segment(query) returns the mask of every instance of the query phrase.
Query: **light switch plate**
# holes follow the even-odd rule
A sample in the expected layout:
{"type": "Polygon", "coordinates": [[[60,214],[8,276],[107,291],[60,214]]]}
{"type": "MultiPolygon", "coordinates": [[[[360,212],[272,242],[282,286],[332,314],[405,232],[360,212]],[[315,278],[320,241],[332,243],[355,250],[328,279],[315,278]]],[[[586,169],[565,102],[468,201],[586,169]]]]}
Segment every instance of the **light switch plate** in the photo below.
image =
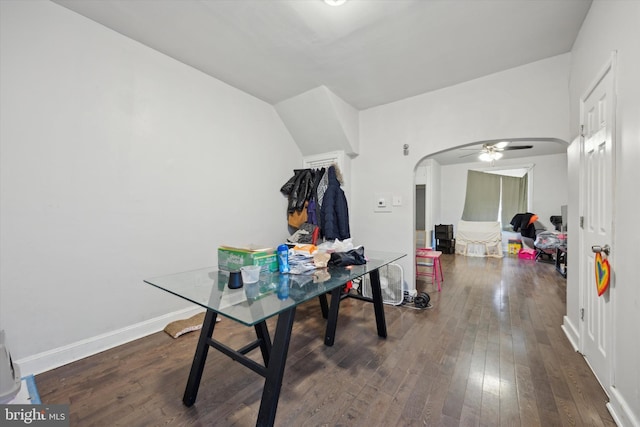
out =
{"type": "Polygon", "coordinates": [[[393,198],[393,206],[402,206],[402,197],[400,196],[394,195],[393,198]]]}

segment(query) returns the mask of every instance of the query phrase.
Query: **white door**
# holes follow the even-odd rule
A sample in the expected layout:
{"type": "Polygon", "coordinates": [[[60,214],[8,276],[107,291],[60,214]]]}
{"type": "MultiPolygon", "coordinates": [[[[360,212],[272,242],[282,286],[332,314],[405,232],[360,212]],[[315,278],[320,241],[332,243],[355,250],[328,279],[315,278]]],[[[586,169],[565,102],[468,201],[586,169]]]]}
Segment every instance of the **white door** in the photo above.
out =
{"type": "Polygon", "coordinates": [[[581,102],[581,118],[583,129],[583,142],[581,164],[581,195],[582,219],[579,276],[583,306],[583,322],[581,326],[581,350],[596,376],[607,391],[612,382],[610,372],[612,341],[612,295],[614,291],[613,274],[609,288],[602,296],[598,296],[594,270],[595,254],[592,247],[611,247],[611,253],[608,259],[613,271],[614,250],[612,242],[613,210],[613,149],[614,111],[615,105],[613,79],[613,60],[603,71],[581,102]]]}

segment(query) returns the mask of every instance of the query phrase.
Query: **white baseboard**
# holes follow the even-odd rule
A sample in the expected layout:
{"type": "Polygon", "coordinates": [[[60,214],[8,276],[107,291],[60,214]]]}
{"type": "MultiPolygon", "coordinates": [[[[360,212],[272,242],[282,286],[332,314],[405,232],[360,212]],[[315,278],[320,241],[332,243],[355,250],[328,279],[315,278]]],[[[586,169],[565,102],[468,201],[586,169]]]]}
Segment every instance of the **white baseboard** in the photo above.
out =
{"type": "Polygon", "coordinates": [[[168,323],[190,317],[203,311],[201,307],[191,307],[174,312],[151,319],[110,332],[86,339],[61,347],[13,361],[19,366],[23,376],[36,375],[115,347],[163,330],[168,323]]]}
{"type": "Polygon", "coordinates": [[[576,352],[579,351],[579,335],[578,331],[573,324],[570,319],[565,315],[563,319],[563,324],[561,327],[568,339],[570,343],[576,352]]]}
{"type": "Polygon", "coordinates": [[[609,387],[610,402],[605,405],[618,427],[629,427],[640,426],[640,420],[638,417],[640,414],[634,414],[633,409],[615,387],[609,387]]]}

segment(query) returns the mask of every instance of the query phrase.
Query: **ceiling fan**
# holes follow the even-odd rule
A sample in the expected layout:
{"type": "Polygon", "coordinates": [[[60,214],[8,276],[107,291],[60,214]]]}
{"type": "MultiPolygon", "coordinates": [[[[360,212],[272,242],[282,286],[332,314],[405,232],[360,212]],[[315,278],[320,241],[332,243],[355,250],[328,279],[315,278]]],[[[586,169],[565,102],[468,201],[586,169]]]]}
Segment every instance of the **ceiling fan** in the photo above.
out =
{"type": "MultiPolygon", "coordinates": [[[[500,141],[502,142],[490,143],[484,143],[480,149],[478,158],[479,160],[493,163],[498,160],[503,156],[502,152],[504,151],[528,149],[533,148],[533,145],[510,145],[510,141],[500,141]]],[[[461,150],[471,150],[478,151],[478,148],[470,148],[464,149],[461,150]]],[[[476,154],[472,153],[459,157],[461,158],[469,156],[476,154]]]]}

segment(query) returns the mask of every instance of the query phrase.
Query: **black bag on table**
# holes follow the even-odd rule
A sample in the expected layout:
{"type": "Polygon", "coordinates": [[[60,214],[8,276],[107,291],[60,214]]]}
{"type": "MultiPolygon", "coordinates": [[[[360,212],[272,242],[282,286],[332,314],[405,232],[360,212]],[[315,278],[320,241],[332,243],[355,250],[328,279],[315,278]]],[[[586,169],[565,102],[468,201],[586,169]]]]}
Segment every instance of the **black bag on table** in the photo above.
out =
{"type": "Polygon", "coordinates": [[[331,254],[331,257],[328,263],[329,266],[340,266],[359,265],[366,264],[366,260],[364,254],[364,247],[360,247],[346,252],[335,252],[331,254]]]}

